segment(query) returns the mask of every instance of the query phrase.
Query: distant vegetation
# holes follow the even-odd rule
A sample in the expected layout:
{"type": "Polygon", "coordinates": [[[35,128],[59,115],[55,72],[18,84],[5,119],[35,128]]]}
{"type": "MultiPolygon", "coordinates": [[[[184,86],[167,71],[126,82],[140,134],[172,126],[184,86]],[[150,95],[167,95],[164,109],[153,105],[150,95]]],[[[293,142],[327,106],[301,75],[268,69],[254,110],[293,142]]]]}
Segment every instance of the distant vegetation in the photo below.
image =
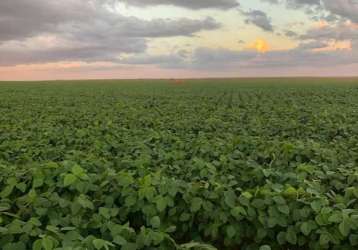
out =
{"type": "Polygon", "coordinates": [[[358,79],[273,79],[181,80],[49,82],[35,83],[0,83],[0,245],[3,250],[102,249],[240,249],[244,250],[297,249],[358,249],[358,79]]]}

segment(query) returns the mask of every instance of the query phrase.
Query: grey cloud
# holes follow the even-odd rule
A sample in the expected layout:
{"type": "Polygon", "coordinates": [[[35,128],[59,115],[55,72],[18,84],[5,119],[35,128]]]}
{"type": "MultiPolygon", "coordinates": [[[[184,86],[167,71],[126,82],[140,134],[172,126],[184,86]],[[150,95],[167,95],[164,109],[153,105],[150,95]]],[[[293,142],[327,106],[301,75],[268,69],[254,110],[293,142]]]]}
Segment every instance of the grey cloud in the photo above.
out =
{"type": "Polygon", "coordinates": [[[147,40],[151,38],[181,36],[192,36],[197,32],[204,30],[215,30],[221,25],[212,18],[196,20],[186,18],[176,19],[162,19],[144,20],[134,17],[123,16],[111,10],[107,4],[114,0],[101,1],[97,0],[64,0],[58,1],[36,0],[0,0],[0,65],[14,65],[18,64],[52,62],[66,60],[73,60],[94,61],[98,60],[113,61],[122,53],[143,53],[147,47],[147,40]],[[41,36],[51,36],[66,42],[66,47],[60,44],[55,47],[47,48],[40,43],[34,46],[28,46],[29,40],[41,36]],[[11,46],[12,41],[16,41],[21,45],[11,46]]]}
{"type": "MultiPolygon", "coordinates": [[[[351,51],[338,51],[316,52],[299,46],[299,47],[289,50],[271,51],[262,55],[252,51],[242,52],[226,52],[226,63],[224,64],[225,59],[218,63],[215,67],[225,67],[224,65],[229,68],[263,68],[286,67],[292,67],[305,66],[316,67],[340,65],[343,64],[358,63],[358,54],[352,55],[351,51]]],[[[210,67],[214,67],[213,62],[212,62],[210,67]]],[[[208,49],[206,53],[212,53],[208,49]]],[[[205,54],[200,56],[205,58],[205,54]]],[[[198,66],[203,68],[203,65],[198,66]]],[[[199,61],[197,59],[193,61],[199,61]]]]}
{"type": "Polygon", "coordinates": [[[121,1],[129,5],[135,5],[133,6],[143,7],[161,5],[168,5],[182,7],[190,9],[203,9],[207,8],[226,9],[234,8],[239,6],[239,3],[235,0],[123,0],[121,1]]]}
{"type": "Polygon", "coordinates": [[[219,69],[224,71],[232,69],[233,64],[238,65],[236,64],[247,62],[258,56],[258,54],[254,51],[249,50],[245,51],[237,51],[221,48],[211,48],[201,47],[196,49],[192,52],[190,56],[182,56],[180,52],[169,54],[157,56],[158,55],[135,55],[129,58],[124,59],[119,61],[121,63],[127,64],[146,65],[150,64],[158,66],[162,68],[181,69],[200,69],[204,70],[219,69]]]}
{"type": "Polygon", "coordinates": [[[289,7],[294,8],[299,8],[305,6],[307,6],[320,5],[320,1],[322,0],[263,0],[261,1],[266,2],[272,4],[285,4],[289,7]]]}
{"type": "Polygon", "coordinates": [[[138,65],[156,65],[162,68],[185,68],[186,66],[186,62],[184,57],[178,53],[177,54],[159,55],[148,55],[146,54],[120,60],[116,61],[121,64],[138,65]]]}
{"type": "MultiPolygon", "coordinates": [[[[323,41],[305,41],[295,48],[286,50],[280,50],[270,51],[266,53],[259,53],[253,50],[248,50],[238,51],[221,48],[198,48],[194,50],[190,58],[182,58],[176,54],[166,55],[159,57],[147,55],[143,61],[133,58],[131,60],[136,63],[150,64],[152,63],[163,68],[188,69],[230,71],[241,69],[271,69],[278,68],[310,67],[319,68],[329,66],[340,66],[358,63],[358,52],[353,50],[348,50],[316,51],[315,49],[327,48],[328,43],[323,41]]],[[[358,45],[358,42],[354,42],[354,45],[358,45]]]]}
{"type": "Polygon", "coordinates": [[[358,23],[358,1],[354,0],[322,0],[324,1],[324,5],[328,11],[329,10],[332,13],[346,18],[349,19],[354,22],[358,23]]]}
{"type": "Polygon", "coordinates": [[[265,12],[258,10],[250,10],[252,11],[244,12],[243,13],[246,17],[246,23],[250,23],[255,25],[266,31],[268,31],[272,32],[273,30],[273,26],[270,19],[265,12]]]}
{"type": "Polygon", "coordinates": [[[183,36],[190,36],[196,32],[203,30],[212,30],[220,28],[221,25],[214,20],[214,19],[209,17],[203,20],[195,20],[184,18],[179,19],[175,20],[167,19],[155,19],[151,21],[142,21],[136,18],[126,18],[126,23],[124,22],[114,26],[114,29],[118,29],[119,33],[125,36],[132,37],[160,37],[183,36]]]}
{"type": "Polygon", "coordinates": [[[295,32],[290,30],[285,30],[284,33],[285,36],[292,38],[297,38],[298,36],[299,35],[295,32]]]}
{"type": "Polygon", "coordinates": [[[302,39],[309,40],[307,39],[316,40],[328,40],[332,39],[337,40],[358,40],[358,29],[354,28],[354,27],[349,25],[341,24],[342,25],[333,26],[329,26],[320,28],[316,28],[306,31],[308,32],[300,37],[302,39]]]}
{"type": "Polygon", "coordinates": [[[305,6],[316,5],[320,5],[320,0],[286,0],[287,4],[290,6],[294,7],[305,6]]]}
{"type": "Polygon", "coordinates": [[[262,0],[263,2],[267,2],[273,4],[286,4],[290,8],[306,8],[307,13],[313,16],[313,18],[323,18],[332,21],[336,20],[334,16],[335,15],[358,23],[358,0],[262,0]],[[327,11],[333,15],[325,15],[324,11],[327,11]]]}
{"type": "Polygon", "coordinates": [[[37,35],[46,32],[52,32],[59,24],[67,22],[74,22],[90,20],[92,16],[98,16],[104,14],[104,10],[102,6],[91,2],[90,0],[65,0],[57,1],[35,0],[28,1],[26,0],[0,0],[0,41],[13,40],[21,39],[37,35]]]}
{"type": "Polygon", "coordinates": [[[101,19],[86,23],[81,23],[78,25],[71,24],[62,26],[61,29],[64,37],[70,40],[79,41],[83,43],[91,43],[106,44],[111,47],[123,41],[123,38],[137,38],[138,40],[142,40],[146,38],[171,37],[176,36],[191,36],[195,33],[204,30],[213,30],[219,28],[221,25],[211,18],[207,18],[203,20],[195,20],[184,18],[175,20],[169,19],[155,19],[150,21],[146,21],[133,17],[125,17],[119,16],[112,20],[101,19]]]}
{"type": "MultiPolygon", "coordinates": [[[[173,54],[156,56],[146,55],[147,43],[150,38],[181,36],[192,36],[203,30],[215,30],[221,25],[211,18],[196,20],[186,18],[178,19],[164,19],[144,20],[133,17],[127,17],[112,11],[107,4],[117,0],[108,0],[104,1],[96,0],[63,0],[59,1],[39,0],[0,0],[0,65],[10,65],[67,61],[82,61],[86,62],[105,61],[121,64],[135,65],[152,64],[164,68],[183,68],[233,70],[240,68],[266,68],[282,66],[292,67],[302,65],[316,67],[327,65],[341,65],[358,62],[358,53],[356,49],[349,51],[342,50],[338,51],[314,52],[316,48],[324,48],[329,40],[351,40],[354,48],[358,46],[358,30],[346,25],[309,30],[305,35],[299,36],[304,42],[296,48],[289,50],[273,51],[263,54],[251,50],[237,51],[225,49],[201,48],[196,49],[192,52],[179,50],[173,54]],[[41,43],[29,45],[31,39],[43,35],[50,35],[63,40],[67,43],[49,47],[41,47],[41,43]],[[122,53],[133,54],[123,59],[122,53]],[[17,40],[14,46],[10,40],[17,40]]],[[[344,17],[356,21],[356,2],[352,0],[334,0],[311,1],[288,0],[284,2],[292,7],[303,8],[319,8],[323,7],[333,15],[344,17]]],[[[130,4],[145,6],[161,4],[174,5],[192,9],[213,8],[226,9],[239,6],[237,1],[201,0],[192,1],[186,0],[177,1],[161,0],[125,0],[130,4]]],[[[270,18],[263,12],[254,10],[245,13],[247,21],[267,31],[274,31],[270,18]]],[[[298,35],[288,31],[283,31],[286,36],[294,37],[298,35]]],[[[283,2],[278,0],[265,0],[274,3],[283,2]]]]}
{"type": "Polygon", "coordinates": [[[142,20],[134,17],[126,17],[110,11],[97,1],[93,0],[65,0],[59,1],[33,0],[30,2],[27,0],[0,0],[0,41],[15,40],[26,38],[48,32],[53,33],[72,33],[85,30],[89,33],[97,33],[97,36],[105,36],[116,35],[136,37],[154,37],[177,36],[189,36],[198,31],[207,29],[211,30],[221,27],[214,19],[210,18],[203,20],[193,20],[184,18],[179,20],[163,19],[156,19],[149,21],[142,20]]]}
{"type": "Polygon", "coordinates": [[[228,66],[232,62],[244,62],[249,60],[257,56],[257,53],[252,51],[241,51],[239,52],[232,50],[221,48],[215,48],[217,49],[209,48],[197,48],[193,53],[192,59],[191,61],[192,65],[196,68],[224,68],[228,66]]]}
{"type": "Polygon", "coordinates": [[[86,62],[105,61],[114,62],[118,60],[118,57],[121,52],[132,53],[143,53],[147,47],[146,43],[144,39],[123,38],[115,45],[109,46],[97,44],[88,44],[78,47],[75,46],[71,47],[58,47],[49,49],[19,48],[10,49],[0,47],[0,66],[10,66],[22,64],[33,64],[54,62],[63,61],[82,61],[86,62]]]}

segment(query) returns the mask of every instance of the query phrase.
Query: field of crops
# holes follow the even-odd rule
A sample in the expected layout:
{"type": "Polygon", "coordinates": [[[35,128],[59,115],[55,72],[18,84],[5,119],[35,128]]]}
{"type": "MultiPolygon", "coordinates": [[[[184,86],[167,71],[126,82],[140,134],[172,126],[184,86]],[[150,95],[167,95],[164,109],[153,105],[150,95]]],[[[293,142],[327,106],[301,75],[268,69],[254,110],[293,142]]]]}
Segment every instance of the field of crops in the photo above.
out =
{"type": "Polygon", "coordinates": [[[358,249],[358,79],[244,79],[238,80],[156,81],[105,81],[26,83],[0,83],[0,245],[3,250],[102,249],[216,249],[231,250],[358,249]]]}

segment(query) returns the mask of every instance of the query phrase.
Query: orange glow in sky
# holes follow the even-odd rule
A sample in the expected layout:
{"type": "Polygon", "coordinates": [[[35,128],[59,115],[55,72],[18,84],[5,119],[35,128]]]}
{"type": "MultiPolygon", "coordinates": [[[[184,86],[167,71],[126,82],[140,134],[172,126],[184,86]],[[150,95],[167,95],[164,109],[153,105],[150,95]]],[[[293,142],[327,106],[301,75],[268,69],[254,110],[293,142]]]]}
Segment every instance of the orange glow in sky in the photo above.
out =
{"type": "Polygon", "coordinates": [[[270,46],[267,41],[266,41],[263,39],[257,39],[256,41],[252,43],[249,47],[250,49],[254,49],[259,52],[261,53],[265,53],[269,51],[270,50],[270,46]]]}
{"type": "Polygon", "coordinates": [[[321,20],[315,23],[314,24],[315,27],[318,28],[324,28],[328,26],[329,26],[328,22],[323,20],[321,20]]]}
{"type": "Polygon", "coordinates": [[[329,42],[326,47],[313,50],[316,52],[332,51],[341,50],[352,50],[352,42],[350,40],[336,41],[334,40],[329,42]]]}

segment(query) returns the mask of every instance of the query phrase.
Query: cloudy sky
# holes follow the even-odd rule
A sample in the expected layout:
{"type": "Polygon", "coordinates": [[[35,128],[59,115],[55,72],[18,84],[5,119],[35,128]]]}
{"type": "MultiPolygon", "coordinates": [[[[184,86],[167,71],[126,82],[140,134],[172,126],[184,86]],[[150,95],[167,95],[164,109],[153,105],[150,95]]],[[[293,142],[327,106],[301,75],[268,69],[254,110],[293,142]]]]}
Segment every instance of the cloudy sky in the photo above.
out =
{"type": "Polygon", "coordinates": [[[23,80],[99,78],[159,78],[277,76],[343,76],[358,75],[358,0],[60,0],[0,0],[0,80],[23,80]]]}

